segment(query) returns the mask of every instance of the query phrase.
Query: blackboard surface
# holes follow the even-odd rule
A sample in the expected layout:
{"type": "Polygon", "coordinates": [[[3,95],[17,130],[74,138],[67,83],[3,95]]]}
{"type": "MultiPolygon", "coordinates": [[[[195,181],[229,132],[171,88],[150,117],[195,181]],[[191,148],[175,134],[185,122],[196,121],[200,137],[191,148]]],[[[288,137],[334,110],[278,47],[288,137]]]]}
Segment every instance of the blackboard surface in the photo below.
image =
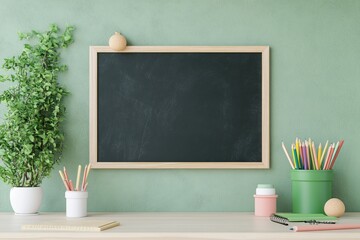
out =
{"type": "Polygon", "coordinates": [[[97,117],[97,162],[262,162],[262,53],[123,53],[110,53],[106,52],[97,54],[97,117]]]}

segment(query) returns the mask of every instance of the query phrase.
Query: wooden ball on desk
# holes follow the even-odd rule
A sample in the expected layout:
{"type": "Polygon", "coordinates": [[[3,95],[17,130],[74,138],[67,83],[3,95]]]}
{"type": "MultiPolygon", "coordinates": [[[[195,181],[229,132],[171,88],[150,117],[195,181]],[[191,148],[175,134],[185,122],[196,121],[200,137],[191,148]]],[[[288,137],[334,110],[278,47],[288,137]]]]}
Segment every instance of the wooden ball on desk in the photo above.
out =
{"type": "Polygon", "coordinates": [[[324,212],[329,216],[340,217],[344,215],[345,211],[345,206],[343,202],[340,199],[336,198],[332,198],[327,201],[324,206],[324,212]]]}
{"type": "Polygon", "coordinates": [[[109,41],[109,45],[113,50],[120,51],[125,49],[127,44],[126,38],[124,36],[117,32],[115,32],[115,34],[110,37],[109,41]]]}

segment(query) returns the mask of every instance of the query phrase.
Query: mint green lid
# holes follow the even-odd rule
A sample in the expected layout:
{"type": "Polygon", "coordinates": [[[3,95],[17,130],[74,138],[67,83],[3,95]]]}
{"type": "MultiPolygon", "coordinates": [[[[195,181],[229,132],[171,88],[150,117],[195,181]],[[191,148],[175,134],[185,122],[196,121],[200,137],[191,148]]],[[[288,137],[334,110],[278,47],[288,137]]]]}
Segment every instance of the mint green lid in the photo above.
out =
{"type": "Polygon", "coordinates": [[[273,188],[273,185],[271,184],[259,184],[258,183],[257,188],[273,188]]]}

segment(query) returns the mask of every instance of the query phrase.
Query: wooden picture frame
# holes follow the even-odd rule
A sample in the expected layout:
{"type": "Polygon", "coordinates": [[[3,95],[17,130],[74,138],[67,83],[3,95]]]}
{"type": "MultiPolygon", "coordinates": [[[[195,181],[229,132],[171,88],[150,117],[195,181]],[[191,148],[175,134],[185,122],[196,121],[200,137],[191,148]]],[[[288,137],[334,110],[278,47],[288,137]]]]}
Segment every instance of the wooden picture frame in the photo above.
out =
{"type": "Polygon", "coordinates": [[[270,143],[269,124],[270,115],[269,106],[270,104],[269,97],[270,55],[269,46],[130,46],[121,52],[115,51],[107,46],[90,46],[90,84],[89,88],[90,92],[89,97],[90,97],[89,108],[90,117],[89,126],[89,150],[90,162],[93,168],[98,169],[266,169],[270,167],[270,153],[269,149],[270,143]],[[98,74],[98,53],[120,53],[124,54],[139,53],[163,53],[161,52],[174,53],[255,53],[262,53],[261,61],[262,69],[261,76],[262,86],[261,90],[262,110],[261,122],[262,128],[262,153],[261,151],[262,158],[261,162],[98,162],[97,159],[98,154],[97,150],[98,144],[98,99],[98,82],[97,78],[98,74]]]}

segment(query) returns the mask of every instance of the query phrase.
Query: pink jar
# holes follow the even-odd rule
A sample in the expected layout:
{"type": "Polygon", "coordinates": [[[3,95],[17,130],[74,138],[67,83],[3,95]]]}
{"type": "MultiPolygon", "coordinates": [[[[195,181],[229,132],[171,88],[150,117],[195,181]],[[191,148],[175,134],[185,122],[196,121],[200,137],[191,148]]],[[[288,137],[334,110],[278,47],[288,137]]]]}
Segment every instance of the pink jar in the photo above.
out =
{"type": "Polygon", "coordinates": [[[254,195],[255,201],[255,216],[261,216],[268,217],[272,215],[270,214],[276,213],[276,205],[277,197],[279,197],[275,194],[275,190],[272,184],[258,184],[256,191],[256,194],[254,195]]]}

